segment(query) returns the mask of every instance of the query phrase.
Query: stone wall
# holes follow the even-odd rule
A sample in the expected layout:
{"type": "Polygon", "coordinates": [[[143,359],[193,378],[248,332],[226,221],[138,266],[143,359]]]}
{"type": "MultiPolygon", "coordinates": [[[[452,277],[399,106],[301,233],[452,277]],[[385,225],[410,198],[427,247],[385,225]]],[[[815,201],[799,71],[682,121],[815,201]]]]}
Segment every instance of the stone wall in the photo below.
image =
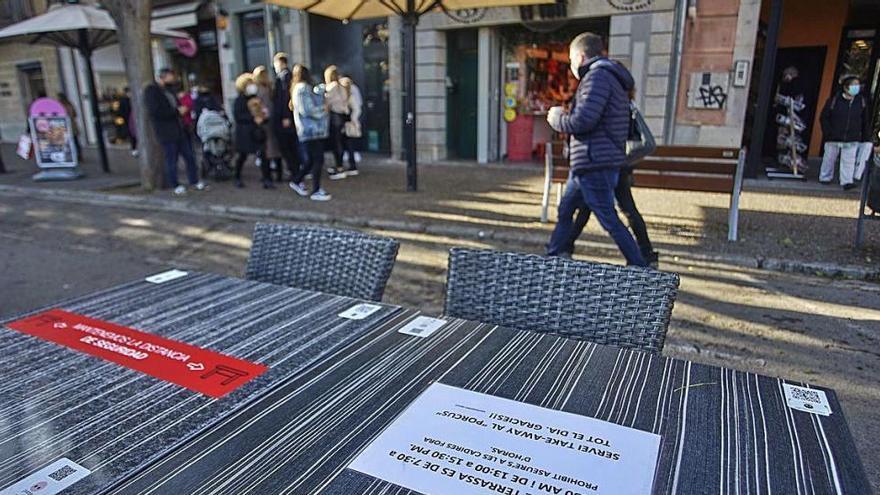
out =
{"type": "Polygon", "coordinates": [[[0,44],[0,137],[4,142],[17,141],[19,136],[26,130],[26,109],[30,102],[24,99],[18,66],[27,63],[39,62],[42,69],[47,95],[53,97],[62,90],[59,72],[59,65],[56,48],[50,46],[19,44],[0,44]]]}
{"type": "Polygon", "coordinates": [[[665,125],[666,108],[669,96],[673,43],[674,11],[669,11],[611,16],[608,49],[610,57],[622,61],[631,71],[636,83],[636,104],[641,110],[657,141],[662,142],[666,132],[665,125]]]}
{"type": "Polygon", "coordinates": [[[753,62],[760,10],[760,0],[701,0],[698,4],[695,15],[691,15],[685,23],[685,39],[682,60],[681,82],[678,88],[678,100],[674,144],[683,145],[722,146],[737,147],[741,145],[750,82],[747,77],[744,85],[734,85],[734,67],[737,62],[748,64],[750,75],[753,62]],[[688,106],[688,98],[693,74],[729,74],[730,84],[723,91],[725,102],[721,108],[694,108],[688,106]]]}

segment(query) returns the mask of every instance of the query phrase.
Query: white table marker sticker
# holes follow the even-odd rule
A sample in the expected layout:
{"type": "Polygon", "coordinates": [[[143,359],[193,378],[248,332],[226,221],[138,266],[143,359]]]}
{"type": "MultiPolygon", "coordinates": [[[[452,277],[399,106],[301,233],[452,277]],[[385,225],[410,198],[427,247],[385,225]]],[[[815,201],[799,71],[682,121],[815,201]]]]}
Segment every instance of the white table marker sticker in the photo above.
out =
{"type": "Polygon", "coordinates": [[[52,495],[57,494],[89,475],[91,471],[66,458],[61,458],[20,480],[0,490],[0,495],[16,495],[30,493],[41,495],[52,495]]]}
{"type": "Polygon", "coordinates": [[[162,272],[145,278],[146,281],[155,284],[159,284],[187,276],[188,272],[176,269],[173,269],[168,271],[162,272]]]}
{"type": "Polygon", "coordinates": [[[362,303],[364,304],[358,304],[350,308],[343,312],[338,314],[339,317],[354,320],[363,320],[383,308],[379,305],[362,303]]]}
{"type": "Polygon", "coordinates": [[[783,383],[784,390],[788,406],[799,411],[828,416],[832,413],[827,397],[824,391],[783,383]]]}
{"type": "Polygon", "coordinates": [[[425,316],[419,316],[411,321],[398,331],[401,333],[424,338],[429,337],[446,323],[446,320],[438,319],[425,316]]]}

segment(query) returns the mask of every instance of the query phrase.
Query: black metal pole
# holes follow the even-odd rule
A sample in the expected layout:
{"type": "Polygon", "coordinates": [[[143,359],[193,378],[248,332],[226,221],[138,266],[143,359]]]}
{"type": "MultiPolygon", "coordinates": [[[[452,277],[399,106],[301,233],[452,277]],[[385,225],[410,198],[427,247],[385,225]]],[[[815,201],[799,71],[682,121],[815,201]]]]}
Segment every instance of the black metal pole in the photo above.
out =
{"type": "Polygon", "coordinates": [[[756,177],[761,167],[763,143],[767,125],[768,114],[773,96],[773,78],[775,74],[775,66],[779,34],[781,25],[782,13],[784,0],[771,0],[771,10],[768,22],[768,30],[761,68],[757,106],[752,125],[751,142],[747,143],[749,151],[745,172],[747,177],[756,177]]]}
{"type": "Polygon", "coordinates": [[[88,35],[84,28],[79,31],[79,49],[85,59],[88,76],[89,97],[91,104],[93,122],[95,131],[97,136],[97,144],[102,170],[106,173],[110,172],[102,126],[94,73],[92,62],[92,51],[88,44],[88,35]]]}
{"type": "Polygon", "coordinates": [[[406,160],[407,191],[413,192],[417,191],[416,126],[416,28],[418,21],[418,13],[415,6],[415,0],[407,0],[407,13],[403,16],[404,30],[404,61],[403,65],[405,98],[404,105],[404,140],[406,160]]]}

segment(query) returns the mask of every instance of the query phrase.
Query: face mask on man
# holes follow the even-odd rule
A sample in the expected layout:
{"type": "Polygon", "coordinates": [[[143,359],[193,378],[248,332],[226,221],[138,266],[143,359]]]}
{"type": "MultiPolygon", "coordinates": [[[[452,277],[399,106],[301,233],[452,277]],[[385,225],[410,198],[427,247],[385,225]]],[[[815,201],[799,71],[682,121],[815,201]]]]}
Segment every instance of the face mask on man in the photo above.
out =
{"type": "Polygon", "coordinates": [[[847,93],[848,91],[849,95],[854,96],[858,95],[860,92],[860,85],[858,84],[851,84],[847,89],[847,93]]]}
{"type": "Polygon", "coordinates": [[[584,54],[575,52],[570,52],[570,69],[576,79],[580,79],[579,71],[580,67],[583,62],[584,54]]]}
{"type": "Polygon", "coordinates": [[[258,92],[258,88],[256,84],[252,83],[247,85],[246,90],[246,94],[250,96],[256,95],[258,92]]]}

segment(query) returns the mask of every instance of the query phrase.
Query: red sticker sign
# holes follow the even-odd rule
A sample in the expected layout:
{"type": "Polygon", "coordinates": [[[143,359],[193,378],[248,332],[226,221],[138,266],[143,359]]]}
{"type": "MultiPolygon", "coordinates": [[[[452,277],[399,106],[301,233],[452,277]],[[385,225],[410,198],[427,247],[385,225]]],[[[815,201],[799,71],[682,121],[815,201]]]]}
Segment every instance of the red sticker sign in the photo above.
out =
{"type": "Polygon", "coordinates": [[[141,372],[157,378],[215,398],[220,398],[265,372],[269,367],[134,329],[58,309],[54,309],[33,316],[9,323],[5,326],[17,331],[65,346],[141,372]]]}

